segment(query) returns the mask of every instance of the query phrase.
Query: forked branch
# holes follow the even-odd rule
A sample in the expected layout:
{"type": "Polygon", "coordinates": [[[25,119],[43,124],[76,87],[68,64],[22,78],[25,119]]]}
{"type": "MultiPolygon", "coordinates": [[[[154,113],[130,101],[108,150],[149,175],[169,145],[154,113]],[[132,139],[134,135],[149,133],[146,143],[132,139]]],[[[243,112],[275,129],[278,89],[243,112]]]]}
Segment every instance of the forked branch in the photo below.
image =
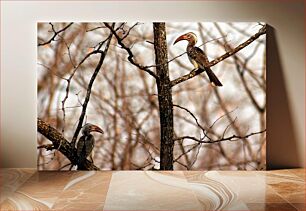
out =
{"type": "Polygon", "coordinates": [[[54,28],[54,25],[52,23],[48,23],[51,25],[53,33],[54,33],[52,37],[47,41],[42,43],[39,43],[38,46],[41,46],[49,44],[53,41],[55,41],[56,36],[63,32],[70,27],[73,23],[72,21],[71,23],[70,23],[66,26],[58,31],[57,32],[54,28]]]}
{"type": "Polygon", "coordinates": [[[120,47],[124,49],[128,54],[128,59],[130,62],[132,64],[141,70],[145,71],[146,72],[152,76],[156,79],[158,79],[158,76],[152,71],[148,68],[140,64],[135,61],[133,53],[130,48],[126,46],[123,42],[123,38],[124,39],[127,37],[125,36],[121,38],[120,37],[117,33],[116,30],[111,27],[108,23],[104,23],[106,27],[110,29],[110,30],[116,38],[120,47]]]}

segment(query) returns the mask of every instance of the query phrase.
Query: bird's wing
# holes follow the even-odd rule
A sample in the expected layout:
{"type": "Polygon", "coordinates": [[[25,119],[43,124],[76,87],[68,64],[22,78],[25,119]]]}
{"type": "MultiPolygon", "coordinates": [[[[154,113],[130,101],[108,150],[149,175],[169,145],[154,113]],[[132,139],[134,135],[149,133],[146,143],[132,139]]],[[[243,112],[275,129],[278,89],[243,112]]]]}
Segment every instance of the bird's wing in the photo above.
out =
{"type": "Polygon", "coordinates": [[[203,68],[207,66],[209,62],[208,58],[204,52],[199,48],[198,47],[194,47],[189,50],[189,54],[188,54],[190,58],[194,60],[201,68],[203,68]]]}
{"type": "Polygon", "coordinates": [[[86,158],[90,155],[94,147],[95,142],[94,139],[93,135],[90,134],[90,136],[89,134],[86,140],[86,147],[85,152],[86,158]]]}
{"type": "Polygon", "coordinates": [[[189,57],[196,63],[197,63],[200,68],[205,70],[209,78],[210,82],[214,83],[214,85],[218,86],[222,86],[222,84],[217,77],[208,66],[209,62],[207,55],[199,48],[198,47],[194,47],[189,50],[189,57]]]}
{"type": "Polygon", "coordinates": [[[81,136],[77,144],[77,154],[79,157],[82,153],[85,143],[85,136],[81,136]]]}

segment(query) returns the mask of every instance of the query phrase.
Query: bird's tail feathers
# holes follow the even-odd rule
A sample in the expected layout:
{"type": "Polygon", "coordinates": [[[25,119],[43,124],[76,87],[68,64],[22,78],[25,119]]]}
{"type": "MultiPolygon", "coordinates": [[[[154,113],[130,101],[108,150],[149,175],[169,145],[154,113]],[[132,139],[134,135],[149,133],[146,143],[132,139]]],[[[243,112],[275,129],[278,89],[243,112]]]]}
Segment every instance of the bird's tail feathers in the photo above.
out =
{"type": "Polygon", "coordinates": [[[205,69],[211,83],[212,83],[216,86],[223,86],[222,84],[217,77],[212,71],[210,68],[207,68],[205,69]]]}

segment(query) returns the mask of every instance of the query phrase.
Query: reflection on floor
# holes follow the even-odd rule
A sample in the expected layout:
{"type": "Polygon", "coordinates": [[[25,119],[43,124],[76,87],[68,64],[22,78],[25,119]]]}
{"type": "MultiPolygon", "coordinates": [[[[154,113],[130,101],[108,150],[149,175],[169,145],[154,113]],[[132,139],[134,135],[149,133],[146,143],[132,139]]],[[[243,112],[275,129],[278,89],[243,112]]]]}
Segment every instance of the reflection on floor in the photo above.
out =
{"type": "Polygon", "coordinates": [[[33,169],[1,169],[0,177],[1,181],[1,210],[122,210],[278,210],[305,210],[305,169],[299,169],[268,171],[211,171],[205,172],[193,171],[183,172],[179,171],[173,172],[141,171],[101,172],[86,171],[58,172],[38,172],[33,169]]]}

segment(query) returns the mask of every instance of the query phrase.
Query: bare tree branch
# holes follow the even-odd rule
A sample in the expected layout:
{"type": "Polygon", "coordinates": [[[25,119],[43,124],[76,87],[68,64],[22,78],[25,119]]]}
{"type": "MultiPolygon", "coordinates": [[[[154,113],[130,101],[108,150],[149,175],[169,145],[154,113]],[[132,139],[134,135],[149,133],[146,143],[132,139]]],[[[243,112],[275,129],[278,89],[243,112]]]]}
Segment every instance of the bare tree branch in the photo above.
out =
{"type": "Polygon", "coordinates": [[[228,137],[215,140],[209,141],[204,141],[191,136],[185,136],[179,137],[174,139],[174,141],[185,139],[190,139],[195,141],[199,143],[205,143],[209,144],[210,143],[214,143],[226,141],[236,141],[242,139],[246,139],[251,136],[259,134],[266,132],[266,129],[258,132],[256,132],[250,133],[246,135],[242,136],[238,135],[233,135],[228,137]]]}
{"type": "Polygon", "coordinates": [[[48,44],[49,44],[53,41],[55,41],[56,36],[63,32],[73,24],[73,22],[69,23],[68,25],[61,29],[62,30],[57,31],[54,29],[54,25],[50,22],[49,24],[51,25],[52,29],[52,30],[54,33],[54,35],[47,41],[43,43],[39,43],[38,46],[42,46],[48,44]]]}
{"type": "Polygon", "coordinates": [[[123,39],[127,37],[120,38],[118,34],[116,32],[108,23],[104,23],[106,27],[110,29],[110,30],[116,38],[118,42],[118,44],[129,54],[128,59],[133,65],[146,72],[152,76],[156,79],[158,79],[158,76],[152,71],[144,66],[143,66],[139,64],[133,59],[134,57],[134,56],[130,48],[126,46],[123,42],[123,39]]]}
{"type": "MultiPolygon", "coordinates": [[[[265,111],[265,105],[264,105],[261,107],[255,98],[251,90],[248,85],[244,76],[244,71],[240,69],[244,69],[243,67],[241,68],[238,62],[239,62],[239,59],[237,55],[235,55],[233,56],[236,69],[241,79],[243,85],[249,97],[253,104],[260,113],[261,111],[261,113],[265,111]]],[[[222,45],[221,42],[218,42],[218,44],[223,46],[224,46],[225,50],[227,50],[232,51],[233,49],[225,38],[224,39],[224,44],[222,45]]],[[[257,43],[257,45],[252,53],[249,57],[245,59],[245,62],[243,66],[246,66],[248,61],[254,56],[257,50],[259,45],[257,43]]],[[[224,36],[224,33],[220,26],[216,23],[213,25],[215,25],[220,34],[224,36]]]]}
{"type": "Polygon", "coordinates": [[[177,107],[181,109],[186,111],[187,112],[193,117],[196,122],[197,126],[201,129],[204,135],[205,136],[201,139],[204,139],[206,136],[210,141],[211,139],[211,138],[207,136],[207,132],[206,132],[204,127],[198,122],[198,120],[192,112],[186,108],[183,107],[175,104],[172,105],[175,107],[177,107]]]}

